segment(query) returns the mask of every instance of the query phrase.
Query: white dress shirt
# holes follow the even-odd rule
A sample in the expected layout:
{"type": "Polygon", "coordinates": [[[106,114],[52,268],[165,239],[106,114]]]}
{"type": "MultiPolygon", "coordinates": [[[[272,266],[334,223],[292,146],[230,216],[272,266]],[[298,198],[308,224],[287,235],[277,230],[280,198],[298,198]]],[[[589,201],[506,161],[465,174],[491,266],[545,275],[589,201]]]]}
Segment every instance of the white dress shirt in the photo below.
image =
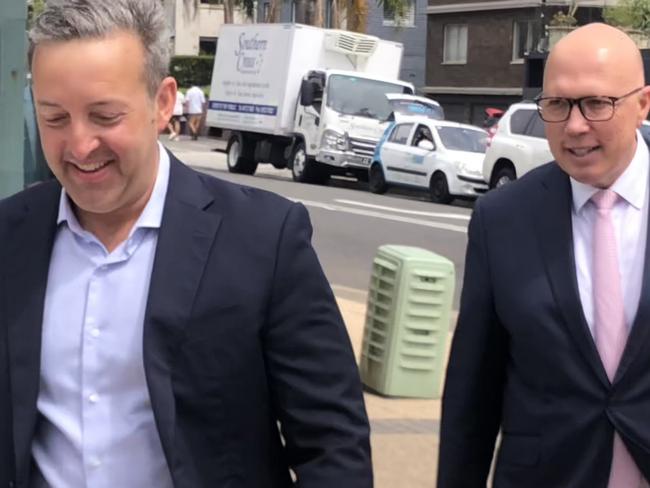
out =
{"type": "Polygon", "coordinates": [[[163,147],[159,145],[160,156],[156,181],[151,197],[127,239],[110,254],[94,235],[82,229],[72,209],[65,191],[61,193],[58,221],[59,225],[50,264],[44,310],[41,358],[41,380],[37,406],[40,415],[32,450],[36,465],[31,486],[39,488],[169,488],[173,486],[154,419],[143,365],[143,323],[154,257],[169,177],[170,160],[163,147]]]}
{"type": "MultiPolygon", "coordinates": [[[[620,197],[612,211],[612,216],[616,235],[626,324],[631,327],[637,311],[640,298],[643,275],[647,232],[648,208],[649,150],[640,133],[637,130],[637,147],[634,157],[624,172],[611,187],[620,197]]],[[[593,337],[594,331],[592,280],[593,230],[597,208],[589,198],[600,189],[579,182],[571,178],[573,201],[572,226],[577,278],[584,315],[593,337]]]]}

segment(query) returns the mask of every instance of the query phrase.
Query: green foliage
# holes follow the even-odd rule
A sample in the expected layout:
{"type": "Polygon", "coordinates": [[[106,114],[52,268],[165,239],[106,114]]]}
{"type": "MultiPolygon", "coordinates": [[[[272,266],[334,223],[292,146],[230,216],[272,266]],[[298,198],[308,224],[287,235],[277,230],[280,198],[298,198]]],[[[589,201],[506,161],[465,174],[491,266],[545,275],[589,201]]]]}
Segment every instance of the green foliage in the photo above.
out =
{"type": "Polygon", "coordinates": [[[650,0],[621,0],[616,6],[607,6],[603,11],[603,18],[608,24],[620,27],[634,29],[646,32],[650,32],[650,0]]]}
{"type": "Polygon", "coordinates": [[[179,86],[185,87],[195,85],[210,85],[214,62],[214,56],[200,55],[202,56],[174,56],[171,61],[170,66],[170,75],[175,77],[179,86]]]}
{"type": "Polygon", "coordinates": [[[32,0],[28,5],[27,15],[28,29],[32,26],[35,18],[41,14],[45,8],[46,3],[45,0],[32,0]]]}
{"type": "Polygon", "coordinates": [[[411,3],[409,0],[376,0],[378,6],[383,8],[388,13],[393,13],[397,23],[400,19],[404,19],[406,16],[411,3]]]}
{"type": "Polygon", "coordinates": [[[575,17],[569,13],[565,13],[562,11],[557,11],[550,20],[549,25],[556,26],[574,26],[577,22],[575,17]]]}

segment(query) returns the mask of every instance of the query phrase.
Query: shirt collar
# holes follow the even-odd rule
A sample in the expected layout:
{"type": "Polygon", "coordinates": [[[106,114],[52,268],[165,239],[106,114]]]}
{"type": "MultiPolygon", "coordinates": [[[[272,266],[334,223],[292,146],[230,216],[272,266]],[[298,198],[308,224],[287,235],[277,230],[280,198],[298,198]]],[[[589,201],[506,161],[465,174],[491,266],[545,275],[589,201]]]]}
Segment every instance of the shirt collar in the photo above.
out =
{"type": "MultiPolygon", "coordinates": [[[[158,141],[159,151],[159,159],[158,170],[155,183],[150,197],[146,205],[130,233],[131,236],[135,230],[139,228],[160,228],[166,195],[169,181],[170,165],[169,155],[163,146],[158,141]]],[[[63,187],[60,196],[57,225],[66,221],[71,231],[80,235],[86,232],[81,226],[74,212],[69,198],[63,187]]]]}
{"type": "MultiPolygon", "coordinates": [[[[628,166],[610,188],[631,205],[639,210],[643,207],[646,191],[648,184],[650,155],[648,147],[639,131],[637,129],[637,145],[635,153],[632,160],[628,166]]],[[[570,180],[572,189],[573,207],[575,213],[579,213],[592,196],[601,189],[578,181],[571,177],[570,180]]]]}

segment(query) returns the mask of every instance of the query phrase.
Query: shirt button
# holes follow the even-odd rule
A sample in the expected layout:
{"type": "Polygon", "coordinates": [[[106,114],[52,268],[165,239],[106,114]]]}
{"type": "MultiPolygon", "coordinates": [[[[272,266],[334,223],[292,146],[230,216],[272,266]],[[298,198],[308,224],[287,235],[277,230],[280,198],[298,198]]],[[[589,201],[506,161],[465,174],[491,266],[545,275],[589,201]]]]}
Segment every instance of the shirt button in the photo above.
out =
{"type": "Polygon", "coordinates": [[[94,456],[90,458],[89,463],[92,468],[97,468],[101,466],[101,460],[97,457],[94,456]]]}
{"type": "Polygon", "coordinates": [[[100,330],[97,328],[92,328],[90,332],[91,336],[95,338],[100,336],[100,330]]]}
{"type": "Polygon", "coordinates": [[[98,399],[99,401],[99,396],[97,393],[93,393],[88,396],[88,400],[92,403],[97,403],[98,399]]]}

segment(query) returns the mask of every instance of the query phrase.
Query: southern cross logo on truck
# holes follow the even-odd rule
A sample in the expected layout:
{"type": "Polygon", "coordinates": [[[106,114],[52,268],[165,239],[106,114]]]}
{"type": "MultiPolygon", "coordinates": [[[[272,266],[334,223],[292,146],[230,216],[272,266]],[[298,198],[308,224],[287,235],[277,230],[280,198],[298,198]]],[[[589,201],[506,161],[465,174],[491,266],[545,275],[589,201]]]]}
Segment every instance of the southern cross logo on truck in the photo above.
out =
{"type": "Polygon", "coordinates": [[[259,34],[255,34],[254,36],[247,38],[245,33],[242,33],[239,37],[239,50],[234,51],[237,58],[237,70],[242,73],[255,74],[259,73],[263,62],[264,54],[267,48],[268,41],[258,39],[259,34]]]}

